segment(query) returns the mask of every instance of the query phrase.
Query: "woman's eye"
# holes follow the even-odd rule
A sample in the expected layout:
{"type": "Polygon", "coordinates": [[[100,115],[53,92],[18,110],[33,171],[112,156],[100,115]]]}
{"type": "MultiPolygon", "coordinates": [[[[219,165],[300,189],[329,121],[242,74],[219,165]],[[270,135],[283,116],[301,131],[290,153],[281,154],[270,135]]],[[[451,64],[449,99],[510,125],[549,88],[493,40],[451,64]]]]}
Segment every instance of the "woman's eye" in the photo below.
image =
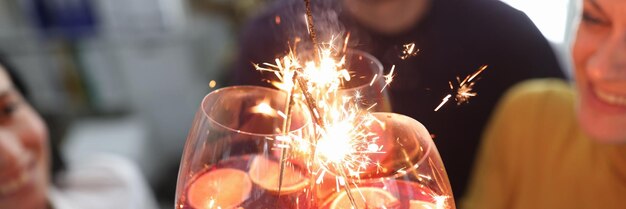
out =
{"type": "Polygon", "coordinates": [[[582,18],[583,22],[590,24],[597,25],[607,25],[608,23],[609,22],[590,14],[591,13],[586,12],[583,12],[582,18]]]}
{"type": "Polygon", "coordinates": [[[19,102],[6,102],[8,103],[0,104],[0,122],[2,122],[10,119],[19,107],[19,102]]]}
{"type": "Polygon", "coordinates": [[[12,115],[18,107],[18,102],[12,102],[2,107],[2,109],[0,109],[0,112],[4,115],[12,115]]]}

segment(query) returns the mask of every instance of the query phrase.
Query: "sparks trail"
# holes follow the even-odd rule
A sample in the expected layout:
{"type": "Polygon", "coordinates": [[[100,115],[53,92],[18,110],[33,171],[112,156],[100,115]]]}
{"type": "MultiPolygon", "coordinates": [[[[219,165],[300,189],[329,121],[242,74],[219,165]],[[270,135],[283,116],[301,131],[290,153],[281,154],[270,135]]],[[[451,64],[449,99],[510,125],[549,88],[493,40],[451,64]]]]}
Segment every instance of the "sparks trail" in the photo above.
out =
{"type": "MultiPolygon", "coordinates": [[[[306,103],[310,111],[312,112],[315,123],[322,129],[327,128],[325,122],[320,116],[320,110],[315,99],[307,90],[304,79],[298,76],[302,69],[297,69],[294,74],[294,82],[299,83],[301,91],[305,99],[305,103],[306,103]]],[[[343,187],[346,191],[346,193],[353,208],[357,208],[356,200],[354,198],[350,187],[347,183],[343,183],[343,187]]],[[[348,179],[348,175],[345,172],[342,162],[327,162],[327,164],[331,164],[339,169],[342,179],[348,179]]],[[[319,142],[315,142],[314,141],[315,145],[312,150],[316,150],[319,142]]],[[[317,154],[315,151],[311,153],[311,154],[314,159],[317,154]]],[[[282,175],[281,180],[282,182],[282,175]]]]}
{"type": "Polygon", "coordinates": [[[409,43],[403,45],[403,50],[400,56],[401,59],[404,60],[416,55],[420,50],[421,49],[416,48],[416,47],[415,43],[409,43]]]}
{"type": "MultiPolygon", "coordinates": [[[[282,148],[281,161],[281,170],[285,169],[285,160],[291,152],[301,153],[308,157],[310,163],[318,166],[316,170],[310,170],[317,176],[317,180],[311,182],[321,183],[326,172],[336,171],[339,175],[335,176],[337,183],[337,192],[341,186],[346,192],[353,208],[357,208],[354,188],[359,188],[350,178],[359,178],[360,173],[371,166],[380,164],[370,157],[371,154],[381,153],[380,145],[376,144],[378,139],[368,128],[369,124],[374,123],[377,119],[369,113],[369,109],[364,110],[355,102],[359,95],[345,96],[340,93],[341,88],[345,82],[350,81],[351,75],[345,65],[346,60],[345,55],[350,35],[346,35],[343,48],[337,48],[333,37],[327,45],[318,42],[312,15],[310,0],[305,0],[307,28],[314,47],[314,60],[300,60],[293,49],[284,57],[275,59],[273,63],[254,64],[256,70],[274,73],[278,80],[271,82],[274,86],[286,92],[290,92],[291,100],[297,99],[298,104],[302,104],[306,106],[312,116],[312,135],[301,138],[292,136],[281,141],[285,143],[278,148],[282,148]]],[[[377,75],[385,77],[385,86],[389,85],[393,77],[393,70],[387,75],[377,75]]],[[[280,171],[279,189],[283,186],[284,171],[280,171]]],[[[289,106],[295,105],[288,101],[289,106]]]]}
{"type": "Polygon", "coordinates": [[[456,91],[454,91],[455,88],[451,81],[449,82],[450,90],[454,92],[449,94],[443,98],[441,103],[436,107],[434,111],[437,111],[447,103],[454,93],[456,102],[457,100],[457,105],[461,105],[461,104],[469,102],[469,98],[479,95],[475,92],[472,92],[473,88],[476,83],[475,79],[489,66],[487,65],[483,65],[477,71],[472,74],[467,76],[461,81],[459,77],[457,77],[457,81],[459,84],[456,91]]]}
{"type": "Polygon", "coordinates": [[[343,48],[341,52],[344,54],[346,53],[348,44],[350,38],[350,34],[352,33],[348,32],[345,39],[344,38],[344,43],[343,48]]]}
{"type": "MultiPolygon", "coordinates": [[[[345,66],[345,54],[338,58],[334,56],[336,48],[330,42],[328,47],[318,48],[318,61],[299,60],[293,51],[282,58],[276,59],[274,63],[263,63],[254,67],[260,71],[273,72],[279,81],[271,82],[274,86],[286,92],[292,92],[292,97],[307,107],[312,116],[313,126],[313,135],[303,138],[290,138],[280,142],[287,142],[279,147],[284,153],[280,162],[285,163],[284,159],[293,151],[307,153],[310,158],[310,162],[314,162],[327,170],[340,170],[342,174],[335,178],[348,179],[361,172],[364,168],[373,163],[372,159],[367,156],[372,153],[363,149],[376,142],[364,126],[365,122],[373,120],[373,116],[360,108],[354,101],[355,96],[341,96],[339,92],[343,82],[350,81],[350,75],[345,66]],[[341,152],[336,152],[335,146],[324,146],[330,144],[335,145],[340,144],[343,149],[341,152]],[[338,140],[337,135],[342,136],[343,140],[338,140]]],[[[344,189],[349,192],[353,191],[350,184],[341,184],[344,189]]],[[[355,199],[350,197],[352,206],[356,207],[355,199]]],[[[278,186],[282,186],[281,179],[278,186]]],[[[282,173],[280,178],[284,178],[282,173]]]]}
{"type": "MultiPolygon", "coordinates": [[[[381,88],[380,92],[382,93],[386,87],[390,85],[391,81],[392,82],[395,75],[393,74],[395,69],[395,65],[393,65],[389,73],[388,74],[383,76],[384,77],[385,85],[381,88]]],[[[373,79],[370,85],[370,87],[372,83],[373,85],[373,79]]],[[[375,77],[374,78],[375,80],[375,77]]]]}

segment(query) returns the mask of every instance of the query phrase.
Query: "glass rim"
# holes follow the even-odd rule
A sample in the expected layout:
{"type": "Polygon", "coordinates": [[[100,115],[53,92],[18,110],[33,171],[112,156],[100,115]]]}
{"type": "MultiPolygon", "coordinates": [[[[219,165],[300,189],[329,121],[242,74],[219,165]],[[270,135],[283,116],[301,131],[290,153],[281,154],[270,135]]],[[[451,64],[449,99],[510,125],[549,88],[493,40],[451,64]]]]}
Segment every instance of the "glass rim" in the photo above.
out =
{"type": "MultiPolygon", "coordinates": [[[[427,141],[426,146],[427,146],[425,151],[421,158],[409,169],[403,170],[407,173],[403,174],[397,173],[393,175],[376,178],[372,178],[358,179],[362,182],[367,182],[374,179],[393,179],[401,177],[412,171],[417,169],[423,164],[426,159],[431,153],[434,146],[434,142],[429,134],[427,141]]],[[[417,131],[424,131],[427,133],[429,133],[426,127],[422,123],[411,117],[404,115],[396,113],[390,112],[375,112],[371,114],[375,116],[382,115],[380,116],[390,115],[393,117],[399,117],[409,122],[415,126],[412,127],[416,127],[417,131]]]]}
{"type": "Polygon", "coordinates": [[[369,53],[365,51],[357,49],[348,49],[346,52],[346,54],[351,53],[353,53],[365,56],[366,57],[372,61],[373,61],[377,68],[378,68],[377,73],[383,73],[383,68],[382,64],[376,57],[369,53]]]}
{"type": "MultiPolygon", "coordinates": [[[[394,179],[404,176],[408,173],[417,169],[423,164],[426,159],[426,157],[430,155],[432,151],[435,147],[434,142],[429,134],[428,140],[424,140],[426,141],[425,146],[425,150],[420,159],[412,166],[408,169],[405,169],[405,174],[398,173],[390,175],[378,177],[366,178],[357,177],[352,179],[357,181],[357,183],[364,183],[377,182],[381,180],[385,180],[394,179]]],[[[413,125],[412,127],[416,127],[418,132],[423,131],[429,133],[425,126],[418,121],[408,116],[396,113],[390,112],[374,112],[370,113],[378,118],[386,116],[398,117],[406,121],[407,121],[413,125]]],[[[324,169],[332,175],[337,175],[337,173],[328,169],[324,169]]]]}
{"type": "MultiPolygon", "coordinates": [[[[266,90],[271,92],[275,92],[285,94],[287,93],[276,89],[261,86],[247,85],[234,85],[236,86],[231,86],[220,88],[210,92],[206,95],[204,97],[201,102],[200,108],[202,109],[202,115],[206,118],[212,123],[216,124],[220,127],[225,129],[231,131],[241,134],[266,137],[271,137],[285,135],[281,133],[271,134],[267,134],[255,133],[244,131],[234,129],[223,124],[219,122],[209,115],[204,107],[210,97],[225,91],[229,91],[239,89],[257,89],[266,90]]],[[[296,128],[287,132],[289,133],[301,130],[305,128],[309,125],[310,121],[311,120],[307,120],[302,126],[296,128]]],[[[305,115],[307,114],[302,114],[305,115]]],[[[310,116],[305,116],[308,117],[310,116]]]]}
{"type": "MultiPolygon", "coordinates": [[[[376,67],[375,72],[372,72],[372,76],[377,75],[377,80],[382,78],[384,74],[384,69],[382,64],[379,59],[374,56],[371,54],[365,51],[357,49],[347,49],[343,56],[347,58],[347,57],[351,57],[348,55],[355,55],[362,56],[366,59],[372,62],[372,64],[376,67]]],[[[359,90],[365,88],[370,85],[371,77],[369,81],[360,85],[349,88],[340,88],[339,91],[348,91],[359,90]]],[[[307,54],[314,53],[307,50],[304,54],[307,54]]],[[[349,68],[348,71],[352,71],[349,68]]]]}
{"type": "MultiPolygon", "coordinates": [[[[346,53],[346,56],[351,53],[359,55],[365,57],[371,61],[373,62],[373,63],[376,67],[377,68],[373,74],[374,75],[378,75],[377,79],[383,78],[382,77],[384,73],[383,70],[384,70],[382,64],[376,57],[369,53],[361,50],[355,49],[348,49],[346,53]]],[[[366,82],[365,84],[357,86],[350,88],[345,88],[339,90],[341,91],[346,91],[357,90],[365,88],[369,86],[369,82],[366,82]]]]}

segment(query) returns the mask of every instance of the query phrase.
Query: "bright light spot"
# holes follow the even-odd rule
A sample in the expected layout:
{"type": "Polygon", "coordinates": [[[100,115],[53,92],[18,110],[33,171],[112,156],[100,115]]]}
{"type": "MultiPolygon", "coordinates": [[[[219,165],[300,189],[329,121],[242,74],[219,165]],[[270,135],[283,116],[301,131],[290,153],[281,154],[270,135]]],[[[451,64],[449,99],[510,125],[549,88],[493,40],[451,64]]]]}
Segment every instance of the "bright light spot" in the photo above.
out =
{"type": "Polygon", "coordinates": [[[547,39],[555,43],[561,43],[564,41],[565,37],[568,14],[568,10],[570,8],[570,0],[552,0],[548,1],[542,0],[501,0],[504,2],[519,10],[523,11],[528,16],[547,39]]]}
{"type": "Polygon", "coordinates": [[[376,144],[369,144],[368,147],[368,151],[373,152],[377,152],[379,150],[379,146],[376,144]]]}
{"type": "Polygon", "coordinates": [[[446,207],[446,202],[449,197],[444,195],[440,195],[442,196],[434,196],[433,199],[435,200],[435,204],[437,208],[438,209],[445,209],[446,207]]]}
{"type": "Polygon", "coordinates": [[[317,151],[326,161],[338,163],[342,162],[346,156],[350,155],[353,151],[353,147],[350,132],[351,128],[350,124],[342,123],[329,128],[325,136],[318,141],[317,146],[317,151]]]}
{"type": "Polygon", "coordinates": [[[212,88],[214,88],[216,85],[216,81],[215,80],[211,80],[209,83],[209,87],[212,88]]]}
{"type": "Polygon", "coordinates": [[[281,17],[277,15],[275,17],[275,22],[278,26],[281,22],[281,17]]]}
{"type": "Polygon", "coordinates": [[[208,208],[214,208],[215,204],[215,199],[212,197],[211,197],[209,202],[208,203],[208,208]]]}
{"type": "Polygon", "coordinates": [[[275,116],[277,115],[276,110],[275,110],[271,107],[267,101],[264,101],[251,108],[251,112],[253,113],[257,113],[269,116],[275,116]]]}

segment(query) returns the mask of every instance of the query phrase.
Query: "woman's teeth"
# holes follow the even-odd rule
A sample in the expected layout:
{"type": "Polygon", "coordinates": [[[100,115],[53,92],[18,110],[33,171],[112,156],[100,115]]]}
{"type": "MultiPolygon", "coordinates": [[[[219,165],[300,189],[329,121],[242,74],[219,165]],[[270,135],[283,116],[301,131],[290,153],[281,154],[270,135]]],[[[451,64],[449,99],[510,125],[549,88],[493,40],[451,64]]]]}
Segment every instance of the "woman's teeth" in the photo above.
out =
{"type": "Polygon", "coordinates": [[[617,95],[612,93],[610,93],[596,89],[595,88],[595,93],[600,100],[609,104],[614,105],[622,106],[626,106],[626,97],[624,96],[617,95]]]}
{"type": "Polygon", "coordinates": [[[32,179],[32,174],[29,172],[22,172],[21,175],[14,179],[1,185],[0,186],[0,196],[4,195],[9,194],[19,189],[32,179]]]}

